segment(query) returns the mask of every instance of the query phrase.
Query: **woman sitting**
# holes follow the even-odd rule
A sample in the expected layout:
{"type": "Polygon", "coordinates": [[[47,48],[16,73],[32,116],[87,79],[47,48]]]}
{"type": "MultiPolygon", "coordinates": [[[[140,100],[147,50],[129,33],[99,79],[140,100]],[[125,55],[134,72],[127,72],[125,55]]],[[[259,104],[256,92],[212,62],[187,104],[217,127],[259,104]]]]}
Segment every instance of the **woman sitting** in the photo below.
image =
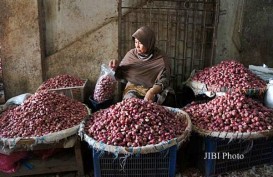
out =
{"type": "Polygon", "coordinates": [[[135,43],[135,48],[130,49],[119,64],[119,60],[110,60],[109,65],[115,72],[115,77],[119,80],[125,80],[127,83],[125,89],[123,93],[123,99],[131,98],[133,97],[142,98],[145,100],[152,102],[157,102],[157,104],[162,104],[162,105],[175,107],[175,97],[174,90],[170,87],[171,69],[170,61],[168,57],[159,49],[155,45],[155,32],[145,25],[136,31],[132,36],[135,43]]]}

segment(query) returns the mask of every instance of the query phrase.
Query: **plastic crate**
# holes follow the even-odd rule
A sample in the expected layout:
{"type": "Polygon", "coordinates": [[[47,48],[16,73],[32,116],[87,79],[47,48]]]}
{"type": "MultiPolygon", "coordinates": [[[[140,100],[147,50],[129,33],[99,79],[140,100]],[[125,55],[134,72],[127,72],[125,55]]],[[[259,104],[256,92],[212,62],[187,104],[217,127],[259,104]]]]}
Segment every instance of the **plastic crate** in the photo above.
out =
{"type": "Polygon", "coordinates": [[[97,177],[175,177],[176,161],[177,150],[177,146],[173,146],[163,151],[156,153],[143,154],[139,154],[131,155],[127,157],[123,154],[119,154],[116,158],[113,153],[103,152],[93,149],[93,156],[94,176],[97,177]]]}
{"type": "Polygon", "coordinates": [[[223,139],[211,137],[201,137],[196,135],[191,138],[195,140],[193,141],[195,142],[190,146],[199,147],[197,153],[195,150],[195,159],[197,163],[197,167],[203,172],[205,176],[216,176],[237,170],[240,170],[252,168],[253,166],[257,166],[265,164],[273,164],[273,138],[262,138],[250,140],[237,140],[223,139]]]}
{"type": "Polygon", "coordinates": [[[66,95],[67,96],[73,99],[77,100],[81,102],[84,102],[85,98],[86,90],[86,85],[88,80],[86,78],[84,85],[82,86],[69,87],[54,89],[49,89],[50,91],[54,91],[60,94],[66,95]]]}

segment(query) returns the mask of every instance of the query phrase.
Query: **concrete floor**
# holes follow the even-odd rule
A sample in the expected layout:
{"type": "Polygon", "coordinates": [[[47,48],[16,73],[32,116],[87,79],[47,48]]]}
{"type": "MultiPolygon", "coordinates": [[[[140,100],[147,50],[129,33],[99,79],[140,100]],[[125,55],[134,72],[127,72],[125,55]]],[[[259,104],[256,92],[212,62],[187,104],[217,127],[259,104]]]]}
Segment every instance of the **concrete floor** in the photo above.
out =
{"type": "MultiPolygon", "coordinates": [[[[230,173],[217,176],[218,177],[272,177],[273,171],[273,165],[265,165],[258,167],[254,167],[248,170],[232,172],[230,173]]],[[[204,177],[200,172],[199,170],[193,168],[185,170],[183,173],[178,173],[177,172],[176,177],[204,177]]],[[[78,177],[76,173],[62,173],[60,174],[53,174],[43,175],[27,176],[30,177],[78,177]]],[[[93,174],[86,174],[85,177],[94,177],[93,174]]]]}

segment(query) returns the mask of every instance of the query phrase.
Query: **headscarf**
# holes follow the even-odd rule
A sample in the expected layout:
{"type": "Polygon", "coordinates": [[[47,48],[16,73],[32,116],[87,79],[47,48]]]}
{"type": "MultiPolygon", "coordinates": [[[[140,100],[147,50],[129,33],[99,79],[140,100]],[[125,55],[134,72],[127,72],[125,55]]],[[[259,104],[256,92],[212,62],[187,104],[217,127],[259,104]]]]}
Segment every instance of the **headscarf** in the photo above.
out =
{"type": "Polygon", "coordinates": [[[155,43],[156,39],[155,38],[155,34],[153,30],[151,30],[148,26],[144,26],[140,28],[132,35],[133,41],[136,38],[137,39],[144,45],[146,49],[147,49],[146,54],[152,54],[155,47],[155,43]]]}
{"type": "Polygon", "coordinates": [[[152,87],[159,78],[163,71],[166,69],[167,77],[170,77],[171,70],[170,67],[170,63],[166,55],[162,51],[155,47],[155,34],[148,26],[144,26],[140,28],[132,35],[133,39],[136,38],[147,48],[147,54],[152,55],[152,57],[147,60],[143,60],[139,58],[136,48],[130,50],[124,57],[119,66],[116,70],[115,76],[119,79],[125,79],[130,82],[136,85],[140,85],[148,88],[152,87]]]}

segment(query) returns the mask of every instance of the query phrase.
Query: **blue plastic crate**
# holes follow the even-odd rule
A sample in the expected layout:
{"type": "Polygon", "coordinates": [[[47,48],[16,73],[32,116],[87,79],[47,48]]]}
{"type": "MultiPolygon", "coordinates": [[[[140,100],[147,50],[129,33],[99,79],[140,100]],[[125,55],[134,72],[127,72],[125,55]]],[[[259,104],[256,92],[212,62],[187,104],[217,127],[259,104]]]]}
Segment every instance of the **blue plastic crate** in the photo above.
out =
{"type": "Polygon", "coordinates": [[[199,147],[197,151],[195,151],[195,158],[197,163],[197,167],[201,170],[206,177],[211,176],[216,176],[227,173],[237,170],[242,170],[252,168],[253,166],[257,166],[265,164],[273,164],[273,138],[262,138],[250,140],[235,140],[223,139],[211,137],[200,137],[199,135],[191,137],[195,139],[194,145],[190,145],[192,146],[199,147]]]}
{"type": "Polygon", "coordinates": [[[124,154],[119,154],[118,157],[115,157],[114,154],[107,152],[103,152],[93,149],[93,154],[94,176],[97,177],[175,177],[176,164],[177,146],[173,146],[161,152],[145,154],[141,154],[131,155],[126,158],[124,154]]]}

